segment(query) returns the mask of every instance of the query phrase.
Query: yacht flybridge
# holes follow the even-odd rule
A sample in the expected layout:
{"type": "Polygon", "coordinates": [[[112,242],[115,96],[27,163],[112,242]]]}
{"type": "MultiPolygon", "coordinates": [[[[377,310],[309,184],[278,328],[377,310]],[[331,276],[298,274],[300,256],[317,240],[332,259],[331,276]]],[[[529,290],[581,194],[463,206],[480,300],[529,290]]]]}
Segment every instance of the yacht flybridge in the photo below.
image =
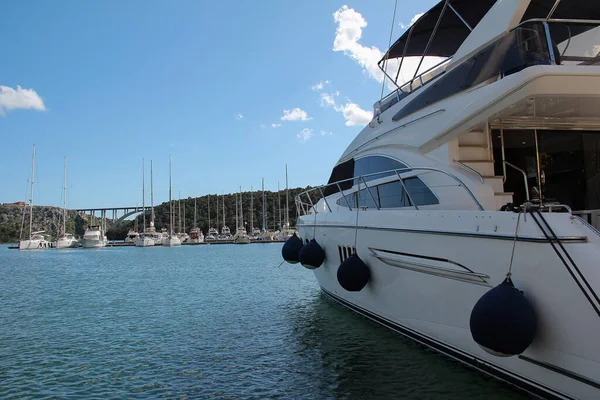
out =
{"type": "Polygon", "coordinates": [[[580,0],[443,0],[417,20],[389,49],[379,65],[397,89],[375,103],[373,119],[351,143],[334,168],[328,184],[297,195],[299,240],[295,235],[283,246],[284,259],[312,268],[323,291],[338,302],[436,350],[543,397],[566,399],[600,399],[600,270],[597,263],[600,258],[600,166],[600,3],[580,0]]]}

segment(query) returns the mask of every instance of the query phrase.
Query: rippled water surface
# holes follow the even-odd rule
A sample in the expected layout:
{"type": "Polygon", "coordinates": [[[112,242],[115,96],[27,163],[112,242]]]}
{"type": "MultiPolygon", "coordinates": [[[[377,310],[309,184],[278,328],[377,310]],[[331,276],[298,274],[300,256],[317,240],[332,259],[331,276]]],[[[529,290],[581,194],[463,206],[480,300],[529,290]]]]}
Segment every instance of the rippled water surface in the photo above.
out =
{"type": "Polygon", "coordinates": [[[179,248],[119,248],[34,251],[26,252],[0,247],[0,398],[190,398],[389,399],[503,399],[526,398],[520,392],[422,347],[334,303],[321,294],[313,274],[298,265],[280,265],[280,244],[185,246],[179,248]]]}

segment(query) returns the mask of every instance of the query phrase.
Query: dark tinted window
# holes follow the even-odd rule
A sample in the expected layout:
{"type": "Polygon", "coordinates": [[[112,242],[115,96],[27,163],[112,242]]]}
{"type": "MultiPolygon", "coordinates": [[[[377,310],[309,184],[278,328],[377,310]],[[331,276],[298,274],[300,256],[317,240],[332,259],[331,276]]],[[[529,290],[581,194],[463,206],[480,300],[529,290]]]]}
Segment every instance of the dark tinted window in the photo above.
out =
{"type": "MultiPolygon", "coordinates": [[[[349,180],[340,184],[341,188],[343,190],[351,189],[353,185],[357,183],[359,179],[352,180],[350,178],[362,176],[385,171],[408,168],[406,164],[388,157],[382,156],[368,156],[357,160],[351,159],[336,166],[333,170],[327,185],[324,191],[324,195],[327,196],[339,192],[338,185],[328,185],[343,180],[349,180]]],[[[389,173],[363,178],[367,181],[381,178],[395,173],[389,173]]]]}
{"type": "MultiPolygon", "coordinates": [[[[354,177],[363,176],[379,172],[408,168],[406,164],[388,157],[380,156],[367,156],[359,159],[355,161],[354,170],[354,177]]],[[[367,181],[381,178],[388,175],[393,175],[393,173],[388,174],[383,174],[363,178],[367,181]]]]}
{"type": "MultiPolygon", "coordinates": [[[[354,159],[351,159],[334,167],[329,180],[328,183],[329,184],[343,180],[350,179],[354,177],[354,171],[355,163],[354,159]]],[[[328,185],[323,192],[326,197],[339,191],[338,185],[328,185]]],[[[353,185],[352,180],[345,182],[339,184],[342,190],[350,189],[353,185]]]]}
{"type": "Polygon", "coordinates": [[[413,205],[411,198],[417,206],[437,204],[439,203],[436,197],[418,177],[404,179],[404,183],[410,195],[408,196],[399,180],[363,189],[338,199],[337,204],[343,206],[348,207],[348,201],[352,208],[358,207],[377,208],[377,204],[381,208],[391,208],[408,207],[413,205]]]}

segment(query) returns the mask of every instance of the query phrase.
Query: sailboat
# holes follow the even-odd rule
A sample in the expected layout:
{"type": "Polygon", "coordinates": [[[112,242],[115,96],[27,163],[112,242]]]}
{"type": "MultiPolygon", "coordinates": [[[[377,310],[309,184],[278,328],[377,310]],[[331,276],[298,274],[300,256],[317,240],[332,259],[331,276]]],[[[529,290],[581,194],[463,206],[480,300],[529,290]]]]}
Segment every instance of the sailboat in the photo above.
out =
{"type": "MultiPolygon", "coordinates": [[[[29,240],[20,240],[18,248],[21,250],[32,250],[50,248],[51,246],[51,242],[47,241],[44,235],[41,234],[45,232],[43,231],[32,232],[33,222],[33,205],[34,183],[34,176],[35,154],[35,144],[33,148],[31,168],[31,174],[29,206],[30,213],[29,218],[29,240]]],[[[25,207],[23,216],[24,218],[25,212],[25,207]]]]}
{"type": "Polygon", "coordinates": [[[239,221],[237,217],[238,206],[237,197],[236,198],[236,218],[237,228],[235,233],[233,237],[233,244],[250,244],[250,239],[244,226],[243,215],[243,205],[241,188],[240,186],[239,203],[239,221]]]}
{"type": "Polygon", "coordinates": [[[226,224],[225,205],[224,198],[224,194],[222,194],[223,218],[223,224],[221,230],[221,234],[218,238],[218,239],[223,240],[230,240],[231,238],[231,233],[230,229],[226,224]]]}
{"type": "Polygon", "coordinates": [[[79,242],[75,238],[73,234],[67,234],[66,229],[67,212],[66,203],[66,164],[68,158],[64,157],[63,180],[63,202],[62,223],[62,230],[54,245],[55,249],[74,248],[79,247],[79,242]]]}
{"type": "Polygon", "coordinates": [[[260,229],[254,227],[254,217],[253,196],[253,188],[251,185],[251,212],[250,217],[251,215],[250,230],[251,234],[249,235],[251,240],[259,240],[261,236],[261,232],[260,229]]]}
{"type": "Polygon", "coordinates": [[[142,175],[143,184],[142,182],[142,193],[143,197],[142,202],[142,214],[143,230],[142,234],[138,236],[135,240],[135,247],[150,247],[155,245],[155,241],[152,232],[146,231],[146,220],[145,197],[145,169],[144,160],[143,158],[142,163],[143,172],[142,175]]]}
{"type": "MultiPolygon", "coordinates": [[[[206,235],[205,240],[207,242],[216,240],[218,237],[218,230],[211,225],[211,221],[210,200],[210,195],[208,195],[208,224],[209,228],[206,235]]],[[[218,196],[217,198],[217,213],[218,211],[218,196]]],[[[218,222],[218,216],[217,218],[217,224],[218,222]]]]}
{"type": "Polygon", "coordinates": [[[167,238],[163,242],[163,246],[173,247],[181,245],[181,241],[174,232],[173,221],[173,215],[174,209],[173,211],[172,188],[172,157],[170,157],[169,166],[170,177],[169,178],[169,230],[167,238]]]}
{"type": "Polygon", "coordinates": [[[277,235],[277,240],[285,241],[294,235],[296,232],[294,229],[290,228],[289,215],[289,199],[288,178],[288,174],[287,163],[286,166],[286,190],[285,217],[285,221],[281,229],[277,235]]]}
{"type": "Polygon", "coordinates": [[[197,201],[195,197],[194,200],[194,226],[190,232],[188,243],[203,243],[205,238],[200,228],[197,227],[197,221],[196,217],[197,215],[196,211],[197,201]]]}

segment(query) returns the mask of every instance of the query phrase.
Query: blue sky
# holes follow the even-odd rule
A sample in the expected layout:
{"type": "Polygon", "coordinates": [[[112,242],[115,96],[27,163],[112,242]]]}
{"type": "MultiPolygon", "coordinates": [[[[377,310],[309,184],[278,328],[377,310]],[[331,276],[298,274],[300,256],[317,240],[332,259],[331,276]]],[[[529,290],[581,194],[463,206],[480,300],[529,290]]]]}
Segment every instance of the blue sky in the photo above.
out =
{"type": "MultiPolygon", "coordinates": [[[[268,0],[250,1],[83,1],[67,0],[58,2],[21,1],[0,3],[2,44],[0,72],[0,203],[24,200],[33,143],[37,144],[35,204],[58,205],[61,200],[63,155],[68,157],[68,198],[70,208],[141,205],[141,158],[154,162],[155,204],[168,199],[168,159],[173,155],[173,191],[184,197],[234,191],[241,185],[244,190],[260,186],[262,176],[269,191],[285,185],[285,164],[288,163],[290,187],[323,184],[341,153],[369,119],[373,103],[379,99],[381,85],[374,61],[387,48],[394,1],[349,1],[309,0],[298,2],[268,0]]],[[[428,10],[436,1],[400,1],[394,29],[394,41],[416,14],[428,10]]]]}

